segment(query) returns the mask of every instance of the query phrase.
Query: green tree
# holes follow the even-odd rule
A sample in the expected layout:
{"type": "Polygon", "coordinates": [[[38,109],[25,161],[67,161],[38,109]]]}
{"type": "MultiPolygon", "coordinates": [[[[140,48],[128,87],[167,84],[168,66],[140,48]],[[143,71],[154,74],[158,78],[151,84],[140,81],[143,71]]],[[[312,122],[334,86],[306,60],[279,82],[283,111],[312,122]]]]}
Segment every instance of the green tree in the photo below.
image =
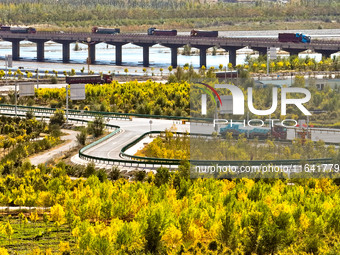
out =
{"type": "Polygon", "coordinates": [[[60,109],[57,109],[54,114],[54,115],[51,116],[50,121],[50,125],[56,124],[57,125],[62,126],[65,122],[65,120],[64,111],[60,109]]]}
{"type": "Polygon", "coordinates": [[[89,124],[88,129],[89,133],[95,135],[93,136],[98,137],[102,135],[103,134],[105,125],[104,124],[104,118],[100,115],[101,116],[96,116],[94,121],[89,124]]]}
{"type": "Polygon", "coordinates": [[[84,145],[86,144],[87,134],[87,130],[86,128],[82,128],[80,132],[80,134],[79,132],[76,136],[77,140],[80,145],[84,145]]]}
{"type": "Polygon", "coordinates": [[[11,243],[11,239],[14,233],[14,231],[9,221],[8,220],[4,227],[4,231],[7,237],[8,237],[9,243],[10,245],[11,243]]]}
{"type": "Polygon", "coordinates": [[[55,204],[52,208],[51,206],[50,217],[51,221],[55,222],[56,228],[57,226],[57,231],[59,231],[59,227],[65,222],[65,214],[64,210],[62,206],[58,204],[55,204]]]}

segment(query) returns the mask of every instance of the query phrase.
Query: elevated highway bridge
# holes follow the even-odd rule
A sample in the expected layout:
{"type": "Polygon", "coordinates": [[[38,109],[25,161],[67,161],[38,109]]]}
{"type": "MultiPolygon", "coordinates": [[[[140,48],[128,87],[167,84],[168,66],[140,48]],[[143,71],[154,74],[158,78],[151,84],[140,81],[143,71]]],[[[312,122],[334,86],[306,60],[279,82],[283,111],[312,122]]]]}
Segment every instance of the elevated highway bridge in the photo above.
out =
{"type": "Polygon", "coordinates": [[[328,40],[312,39],[311,43],[303,43],[279,42],[277,38],[249,37],[250,38],[220,37],[197,37],[181,35],[173,36],[160,36],[141,34],[117,34],[113,35],[107,34],[83,33],[47,32],[27,33],[13,33],[5,31],[0,31],[0,39],[4,41],[8,41],[12,43],[12,52],[13,60],[20,60],[20,41],[24,40],[36,43],[37,47],[36,56],[37,61],[44,61],[44,45],[46,41],[51,41],[62,44],[62,58],[65,63],[70,62],[70,44],[75,42],[88,43],[90,63],[95,63],[96,57],[96,52],[95,45],[99,43],[105,43],[115,46],[115,53],[116,57],[115,62],[116,65],[122,65],[122,46],[129,43],[134,44],[143,48],[143,66],[149,66],[149,48],[157,44],[170,48],[171,52],[171,66],[177,67],[177,49],[185,45],[189,45],[200,50],[200,66],[206,66],[206,55],[207,49],[214,46],[225,50],[229,52],[229,62],[236,66],[236,51],[244,47],[248,47],[262,54],[267,54],[267,47],[272,47],[279,48],[290,53],[292,55],[296,55],[303,51],[310,50],[321,54],[327,58],[331,55],[340,51],[340,40],[328,40]]]}

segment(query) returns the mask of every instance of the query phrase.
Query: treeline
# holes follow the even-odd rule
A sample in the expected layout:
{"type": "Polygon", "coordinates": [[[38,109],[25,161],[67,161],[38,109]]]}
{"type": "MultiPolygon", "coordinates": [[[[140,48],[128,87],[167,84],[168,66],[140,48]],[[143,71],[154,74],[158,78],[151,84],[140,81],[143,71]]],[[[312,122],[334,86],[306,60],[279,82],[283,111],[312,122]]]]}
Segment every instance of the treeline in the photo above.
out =
{"type": "MultiPolygon", "coordinates": [[[[70,109],[112,112],[131,113],[176,116],[187,116],[196,117],[200,116],[201,108],[201,90],[197,88],[197,84],[186,82],[192,80],[201,80],[212,85],[219,83],[215,77],[214,70],[211,68],[207,70],[201,68],[198,73],[188,66],[176,68],[169,77],[169,83],[165,84],[154,82],[150,80],[143,82],[132,81],[124,83],[119,83],[115,81],[110,84],[96,85],[87,84],[85,89],[86,95],[86,100],[69,102],[70,109]]],[[[292,87],[305,87],[308,82],[308,89],[313,96],[309,102],[304,105],[311,111],[317,111],[309,119],[315,124],[326,124],[340,126],[340,87],[336,86],[333,88],[326,86],[320,91],[315,84],[315,79],[311,77],[307,80],[303,77],[297,75],[292,82],[292,87]]],[[[65,107],[66,101],[66,93],[65,88],[41,88],[35,91],[35,97],[23,97],[19,99],[19,104],[33,106],[31,105],[46,106],[54,108],[61,108],[65,107]]],[[[272,88],[269,86],[265,88],[257,88],[253,90],[253,101],[255,109],[268,109],[272,104],[272,88]]],[[[232,67],[240,70],[239,79],[228,80],[227,82],[237,84],[243,91],[246,96],[248,87],[256,87],[255,83],[246,68],[250,68],[248,64],[232,67]]],[[[296,119],[305,117],[297,107],[287,106],[287,118],[296,119]]],[[[10,93],[7,97],[1,97],[0,102],[4,104],[14,104],[14,95],[10,93]]],[[[212,100],[208,100],[208,117],[213,117],[214,109],[212,100]]],[[[280,111],[276,110],[271,117],[277,119],[281,118],[280,111]]],[[[223,95],[227,95],[231,93],[224,89],[217,89],[223,95]]],[[[280,104],[281,97],[279,89],[278,96],[278,103],[280,104]]],[[[249,118],[259,118],[253,114],[250,113],[249,118]]],[[[291,65],[289,60],[286,60],[287,65],[291,65]]],[[[287,80],[287,87],[291,82],[287,80]]],[[[239,116],[240,120],[245,116],[239,116]]],[[[280,61],[276,63],[279,65],[280,61]]]]}
{"type": "Polygon", "coordinates": [[[243,254],[336,254],[339,248],[340,214],[339,188],[336,180],[324,179],[295,179],[287,181],[276,179],[257,180],[245,179],[226,180],[206,179],[191,180],[188,176],[188,165],[184,162],[176,173],[171,173],[168,169],[159,168],[156,174],[139,175],[139,181],[100,179],[94,175],[86,179],[71,180],[65,173],[70,166],[65,164],[49,167],[42,165],[35,169],[27,163],[24,167],[23,176],[9,175],[0,178],[0,204],[6,207],[10,205],[51,208],[43,211],[30,210],[31,214],[21,214],[3,219],[1,226],[4,234],[0,241],[0,245],[13,253],[23,249],[30,254],[51,254],[50,249],[66,254],[230,254],[234,253],[243,254]],[[32,231],[37,235],[26,235],[32,231]],[[37,225],[42,231],[37,232],[37,225]]]}
{"type": "Polygon", "coordinates": [[[95,25],[106,26],[117,26],[126,27],[127,31],[146,29],[144,26],[158,25],[164,28],[172,28],[185,29],[205,27],[229,26],[239,23],[273,22],[280,21],[284,22],[310,20],[310,21],[339,22],[339,17],[340,3],[337,1],[308,1],[308,4],[294,3],[283,5],[272,3],[263,3],[260,5],[243,5],[220,2],[216,4],[201,4],[197,1],[161,1],[157,0],[149,1],[80,1],[68,1],[62,0],[55,4],[55,1],[48,0],[44,1],[11,1],[5,0],[0,5],[0,23],[12,25],[24,25],[42,24],[50,26],[41,29],[63,29],[71,31],[90,31],[91,26],[95,25]]]}
{"type": "Polygon", "coordinates": [[[32,113],[28,112],[25,118],[0,116],[0,175],[6,175],[17,171],[24,162],[26,158],[34,154],[48,149],[60,143],[60,127],[52,123],[54,116],[51,119],[50,125],[48,125],[43,121],[36,120],[32,113]],[[42,138],[41,134],[45,134],[42,138]]]}
{"type": "MultiPolygon", "coordinates": [[[[201,5],[207,5],[222,4],[228,2],[237,2],[235,1],[218,1],[218,3],[211,1],[206,1],[203,3],[199,0],[174,0],[170,1],[162,0],[71,0],[73,1],[65,0],[58,0],[57,2],[60,4],[68,4],[77,6],[82,5],[90,6],[103,5],[110,5],[120,7],[137,7],[164,8],[168,7],[169,8],[180,7],[184,6],[189,7],[193,7],[201,5]]],[[[333,5],[337,2],[333,0],[312,0],[314,1],[306,0],[299,0],[297,1],[291,1],[293,5],[299,5],[314,6],[323,4],[326,5],[333,5]]],[[[21,3],[34,3],[51,4],[55,4],[56,0],[3,0],[2,2],[7,4],[12,3],[18,4],[21,3]]],[[[266,5],[267,3],[262,1],[262,2],[257,1],[257,5],[266,5]]]]}
{"type": "MultiPolygon", "coordinates": [[[[85,101],[75,101],[69,104],[71,108],[81,110],[104,111],[146,114],[177,116],[185,116],[189,115],[189,89],[190,87],[188,83],[179,83],[165,84],[154,82],[150,80],[144,82],[133,81],[124,83],[119,83],[115,81],[110,84],[98,85],[87,84],[85,89],[86,97],[85,101]]],[[[42,89],[36,90],[35,103],[42,105],[50,104],[51,107],[61,107],[65,105],[65,89],[58,89],[52,88],[50,89],[42,89]]]]}

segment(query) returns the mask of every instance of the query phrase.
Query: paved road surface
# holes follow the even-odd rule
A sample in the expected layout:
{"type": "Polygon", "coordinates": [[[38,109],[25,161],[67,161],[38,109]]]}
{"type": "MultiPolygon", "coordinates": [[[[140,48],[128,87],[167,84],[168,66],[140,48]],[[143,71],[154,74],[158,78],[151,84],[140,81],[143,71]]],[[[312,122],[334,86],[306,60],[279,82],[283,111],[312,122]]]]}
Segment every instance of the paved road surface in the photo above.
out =
{"type": "MultiPolygon", "coordinates": [[[[116,120],[110,121],[110,124],[121,126],[122,132],[114,136],[108,140],[94,147],[87,151],[88,155],[94,156],[105,157],[115,159],[120,159],[119,155],[122,148],[129,143],[133,141],[139,137],[146,132],[150,131],[150,119],[135,118],[131,121],[125,120],[116,120]]],[[[164,131],[172,127],[176,127],[178,132],[182,132],[189,131],[190,125],[188,124],[183,125],[178,121],[158,119],[152,119],[151,130],[164,131]]]]}
{"type": "Polygon", "coordinates": [[[61,131],[64,133],[68,133],[68,135],[61,137],[61,140],[64,140],[69,141],[64,144],[56,148],[53,148],[50,150],[34,156],[30,157],[31,164],[36,165],[37,165],[41,163],[45,163],[50,160],[63,154],[64,153],[77,146],[78,144],[76,137],[76,135],[80,132],[71,130],[66,130],[62,129],[61,131]]]}

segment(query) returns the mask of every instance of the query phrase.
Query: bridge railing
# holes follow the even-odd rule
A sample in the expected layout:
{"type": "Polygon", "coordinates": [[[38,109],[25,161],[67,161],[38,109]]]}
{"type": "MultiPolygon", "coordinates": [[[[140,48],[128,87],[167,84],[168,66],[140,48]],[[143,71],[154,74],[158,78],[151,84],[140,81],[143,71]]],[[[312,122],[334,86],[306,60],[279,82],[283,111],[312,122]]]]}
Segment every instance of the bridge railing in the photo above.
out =
{"type": "Polygon", "coordinates": [[[196,37],[187,35],[167,36],[159,36],[143,34],[131,34],[125,33],[112,35],[80,32],[81,33],[62,32],[53,32],[44,31],[30,34],[20,33],[12,33],[8,31],[0,31],[0,38],[6,39],[39,40],[48,40],[57,41],[62,40],[75,41],[79,40],[85,42],[88,37],[91,37],[93,41],[117,43],[121,42],[132,43],[147,43],[176,44],[183,45],[187,44],[207,46],[215,46],[214,45],[227,47],[230,46],[238,46],[243,47],[247,46],[258,47],[284,47],[302,49],[307,49],[317,47],[323,50],[331,50],[333,51],[340,50],[339,44],[339,40],[328,40],[312,39],[311,43],[306,44],[304,43],[279,43],[277,38],[256,38],[244,37],[240,38],[230,37],[196,37]],[[256,45],[257,43],[261,43],[261,45],[256,45]],[[247,44],[256,44],[254,45],[245,45],[247,44]]]}

